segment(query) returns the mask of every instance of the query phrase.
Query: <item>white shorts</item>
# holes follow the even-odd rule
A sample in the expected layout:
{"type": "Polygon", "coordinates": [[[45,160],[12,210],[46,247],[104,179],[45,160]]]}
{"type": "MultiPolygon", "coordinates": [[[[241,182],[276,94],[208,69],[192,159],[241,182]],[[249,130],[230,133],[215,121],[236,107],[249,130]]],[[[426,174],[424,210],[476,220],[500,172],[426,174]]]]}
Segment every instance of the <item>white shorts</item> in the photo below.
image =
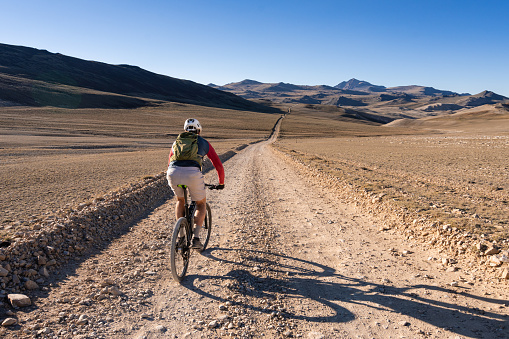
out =
{"type": "Polygon", "coordinates": [[[190,197],[192,201],[198,201],[202,200],[206,198],[206,193],[204,181],[204,177],[201,171],[198,167],[169,167],[167,173],[167,177],[168,183],[171,188],[176,196],[180,198],[184,197],[184,192],[182,188],[177,185],[184,185],[188,186],[190,197]]]}

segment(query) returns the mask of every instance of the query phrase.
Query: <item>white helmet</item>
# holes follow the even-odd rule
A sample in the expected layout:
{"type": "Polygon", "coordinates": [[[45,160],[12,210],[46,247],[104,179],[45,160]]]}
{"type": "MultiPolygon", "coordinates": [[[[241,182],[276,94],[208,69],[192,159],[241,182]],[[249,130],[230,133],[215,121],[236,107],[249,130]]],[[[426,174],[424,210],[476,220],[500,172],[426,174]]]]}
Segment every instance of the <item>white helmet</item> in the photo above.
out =
{"type": "Polygon", "coordinates": [[[184,126],[184,130],[187,131],[193,132],[198,134],[200,133],[202,129],[201,125],[197,119],[192,119],[192,118],[186,120],[184,126]]]}

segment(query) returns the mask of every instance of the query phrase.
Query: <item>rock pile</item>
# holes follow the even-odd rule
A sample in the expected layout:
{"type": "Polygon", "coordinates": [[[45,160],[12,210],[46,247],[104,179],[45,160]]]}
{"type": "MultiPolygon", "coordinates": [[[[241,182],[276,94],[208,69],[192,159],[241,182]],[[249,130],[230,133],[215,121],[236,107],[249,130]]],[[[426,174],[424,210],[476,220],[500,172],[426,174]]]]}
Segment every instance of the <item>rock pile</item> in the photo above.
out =
{"type": "Polygon", "coordinates": [[[13,293],[25,290],[39,289],[39,284],[46,282],[51,272],[75,256],[81,254],[105,241],[109,240],[133,220],[140,217],[147,210],[163,199],[169,197],[171,192],[166,182],[164,172],[154,177],[146,178],[137,183],[131,184],[117,191],[108,193],[103,197],[80,205],[65,212],[61,211],[58,216],[50,216],[38,224],[32,226],[32,231],[18,238],[7,248],[0,250],[0,275],[1,286],[0,297],[7,292],[13,293]]]}

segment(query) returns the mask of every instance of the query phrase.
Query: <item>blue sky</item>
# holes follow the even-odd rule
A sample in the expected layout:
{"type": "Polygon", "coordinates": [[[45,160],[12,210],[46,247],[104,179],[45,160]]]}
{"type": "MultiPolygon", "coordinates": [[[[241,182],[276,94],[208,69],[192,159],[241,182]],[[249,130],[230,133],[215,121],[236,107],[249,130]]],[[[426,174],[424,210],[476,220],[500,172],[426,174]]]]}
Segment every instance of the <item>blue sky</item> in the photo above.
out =
{"type": "Polygon", "coordinates": [[[509,0],[464,1],[370,0],[331,1],[327,0],[294,1],[190,0],[100,1],[0,0],[2,15],[0,22],[0,43],[38,48],[84,59],[116,64],[136,65],[153,72],[204,84],[213,83],[220,85],[250,79],[266,82],[283,82],[305,85],[335,85],[342,81],[354,78],[385,86],[422,85],[459,92],[478,93],[487,89],[509,97],[509,0]]]}

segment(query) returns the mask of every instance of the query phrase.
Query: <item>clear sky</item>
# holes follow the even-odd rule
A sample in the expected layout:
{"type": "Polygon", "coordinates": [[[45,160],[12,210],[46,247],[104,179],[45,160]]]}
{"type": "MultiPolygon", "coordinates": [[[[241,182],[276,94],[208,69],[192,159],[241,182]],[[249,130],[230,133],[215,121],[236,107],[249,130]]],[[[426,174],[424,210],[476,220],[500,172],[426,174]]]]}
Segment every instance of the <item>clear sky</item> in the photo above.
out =
{"type": "Polygon", "coordinates": [[[509,97],[509,0],[403,0],[306,0],[146,0],[142,1],[120,0],[16,0],[0,0],[0,42],[48,50],[83,59],[116,64],[136,65],[153,72],[205,84],[214,83],[219,85],[249,79],[265,82],[284,82],[303,85],[332,85],[353,78],[384,86],[421,85],[463,93],[478,93],[486,89],[509,97]]]}

